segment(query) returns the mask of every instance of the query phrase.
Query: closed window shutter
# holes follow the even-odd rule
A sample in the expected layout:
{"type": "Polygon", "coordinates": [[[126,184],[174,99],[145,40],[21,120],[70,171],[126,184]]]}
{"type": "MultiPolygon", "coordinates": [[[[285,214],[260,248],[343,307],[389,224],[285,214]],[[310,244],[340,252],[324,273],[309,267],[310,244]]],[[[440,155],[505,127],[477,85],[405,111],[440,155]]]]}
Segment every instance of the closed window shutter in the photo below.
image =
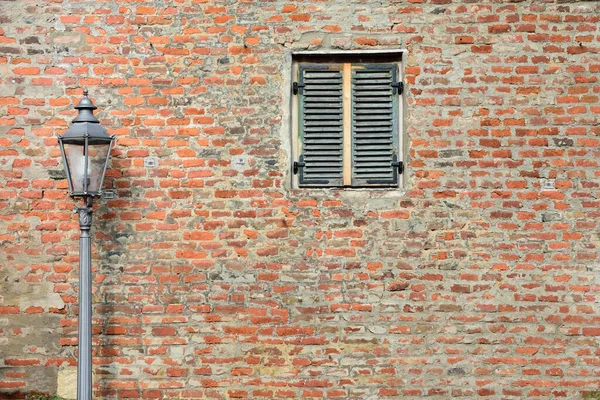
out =
{"type": "Polygon", "coordinates": [[[343,98],[342,90],[343,76],[341,66],[301,66],[299,70],[299,105],[300,109],[299,127],[301,152],[299,162],[299,186],[341,186],[343,181],[343,98]]]}
{"type": "Polygon", "coordinates": [[[398,184],[398,169],[392,164],[398,161],[397,153],[398,111],[398,95],[394,93],[391,84],[396,82],[396,67],[392,65],[361,65],[353,67],[352,73],[352,186],[389,186],[398,184]]]}

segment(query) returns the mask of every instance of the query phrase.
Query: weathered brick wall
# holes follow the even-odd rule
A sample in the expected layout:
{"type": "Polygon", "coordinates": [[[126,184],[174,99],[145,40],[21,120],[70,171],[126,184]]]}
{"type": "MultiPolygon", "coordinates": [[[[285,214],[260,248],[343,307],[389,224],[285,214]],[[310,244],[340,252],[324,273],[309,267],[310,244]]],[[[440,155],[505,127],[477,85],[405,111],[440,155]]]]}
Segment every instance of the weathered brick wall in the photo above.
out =
{"type": "Polygon", "coordinates": [[[405,397],[574,398],[600,389],[599,238],[600,2],[553,1],[343,0],[294,2],[181,0],[153,2],[39,1],[0,1],[0,398],[20,398],[33,391],[67,393],[76,363],[78,226],[65,187],[56,136],[67,128],[85,86],[90,90],[103,125],[118,138],[106,184],[117,191],[116,199],[98,201],[94,225],[94,369],[96,398],[364,398],[405,397]],[[405,124],[409,157],[403,191],[301,190],[290,188],[289,109],[290,55],[293,50],[394,49],[405,48],[405,124]],[[156,157],[157,168],[144,168],[145,157],[156,157]],[[543,190],[544,179],[555,183],[555,189],[543,190]]]}

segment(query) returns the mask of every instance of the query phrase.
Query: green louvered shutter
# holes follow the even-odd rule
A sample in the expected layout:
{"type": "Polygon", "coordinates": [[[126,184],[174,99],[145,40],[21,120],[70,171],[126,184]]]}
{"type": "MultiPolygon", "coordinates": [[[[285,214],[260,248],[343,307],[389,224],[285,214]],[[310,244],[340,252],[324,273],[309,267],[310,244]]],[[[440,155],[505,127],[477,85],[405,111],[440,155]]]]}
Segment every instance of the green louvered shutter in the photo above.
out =
{"type": "Polygon", "coordinates": [[[398,166],[393,164],[397,162],[398,144],[398,95],[393,90],[392,83],[396,82],[397,67],[393,65],[360,65],[352,69],[352,186],[389,186],[398,184],[398,166]]]}
{"type": "Polygon", "coordinates": [[[298,169],[300,186],[343,186],[343,97],[342,93],[343,75],[341,66],[301,66],[299,70],[299,129],[301,150],[298,169]]]}

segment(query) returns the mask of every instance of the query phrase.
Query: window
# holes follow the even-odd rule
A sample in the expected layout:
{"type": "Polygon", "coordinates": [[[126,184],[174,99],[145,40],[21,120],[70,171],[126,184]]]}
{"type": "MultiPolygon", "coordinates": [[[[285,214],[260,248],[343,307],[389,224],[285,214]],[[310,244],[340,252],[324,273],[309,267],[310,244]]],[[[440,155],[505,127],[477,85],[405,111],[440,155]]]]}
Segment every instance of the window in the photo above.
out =
{"type": "Polygon", "coordinates": [[[357,56],[349,55],[333,57],[323,55],[305,58],[295,64],[293,91],[295,95],[296,129],[296,156],[293,169],[299,187],[397,187],[402,169],[400,130],[401,95],[403,86],[400,77],[399,62],[372,62],[374,58],[379,59],[384,57],[369,57],[368,62],[364,62],[357,56]]]}

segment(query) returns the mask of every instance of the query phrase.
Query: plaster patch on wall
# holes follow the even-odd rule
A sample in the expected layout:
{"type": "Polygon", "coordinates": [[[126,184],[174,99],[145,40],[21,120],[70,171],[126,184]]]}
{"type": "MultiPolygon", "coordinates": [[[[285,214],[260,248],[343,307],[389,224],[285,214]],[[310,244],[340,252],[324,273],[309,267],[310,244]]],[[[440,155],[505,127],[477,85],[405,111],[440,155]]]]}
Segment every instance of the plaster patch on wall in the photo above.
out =
{"type": "Polygon", "coordinates": [[[57,396],[67,399],[76,399],[77,391],[77,368],[70,368],[58,371],[57,380],[57,396]]]}
{"type": "Polygon", "coordinates": [[[30,307],[35,306],[42,307],[46,309],[51,308],[63,309],[65,305],[60,295],[54,292],[54,283],[49,283],[34,284],[27,282],[4,282],[0,284],[0,292],[4,297],[4,303],[18,305],[20,309],[25,310],[30,307]]]}

